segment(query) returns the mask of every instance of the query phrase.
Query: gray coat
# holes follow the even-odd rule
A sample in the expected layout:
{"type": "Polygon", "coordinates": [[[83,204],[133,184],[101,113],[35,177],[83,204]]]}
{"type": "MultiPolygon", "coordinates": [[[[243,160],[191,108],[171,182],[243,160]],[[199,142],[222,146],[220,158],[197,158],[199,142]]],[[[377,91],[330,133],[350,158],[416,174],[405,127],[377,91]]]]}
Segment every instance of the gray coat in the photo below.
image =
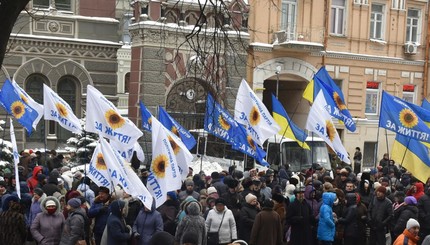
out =
{"type": "Polygon", "coordinates": [[[70,213],[67,219],[66,219],[63,231],[61,238],[60,245],[75,245],[77,241],[82,240],[84,240],[85,233],[85,229],[86,215],[83,209],[79,208],[70,213]]]}
{"type": "Polygon", "coordinates": [[[38,242],[39,245],[57,245],[60,241],[61,235],[65,221],[64,215],[60,212],[60,204],[57,198],[50,196],[42,200],[40,205],[42,212],[38,213],[31,225],[30,230],[34,239],[38,242]],[[47,209],[46,211],[45,205],[48,200],[54,201],[57,208],[56,212],[52,215],[48,214],[47,209]]]}

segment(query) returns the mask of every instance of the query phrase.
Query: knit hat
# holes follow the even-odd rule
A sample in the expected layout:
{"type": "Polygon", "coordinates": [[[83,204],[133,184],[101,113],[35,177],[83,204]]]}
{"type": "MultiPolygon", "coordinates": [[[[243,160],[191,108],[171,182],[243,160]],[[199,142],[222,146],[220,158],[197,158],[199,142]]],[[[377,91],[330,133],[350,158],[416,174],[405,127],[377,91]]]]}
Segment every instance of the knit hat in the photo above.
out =
{"type": "Polygon", "coordinates": [[[209,187],[207,190],[207,194],[209,195],[213,193],[217,193],[217,191],[215,187],[209,187]]]}
{"type": "Polygon", "coordinates": [[[52,200],[48,200],[47,202],[46,200],[45,207],[52,206],[56,206],[56,203],[52,200]]]}
{"type": "Polygon", "coordinates": [[[35,188],[33,192],[39,196],[42,196],[44,193],[42,189],[40,188],[35,188]]]}
{"type": "Polygon", "coordinates": [[[272,195],[272,199],[278,203],[283,203],[284,201],[284,196],[280,194],[276,194],[276,193],[272,195]]]}
{"type": "Polygon", "coordinates": [[[185,182],[185,186],[194,186],[194,183],[191,179],[187,179],[185,182]]]}
{"type": "Polygon", "coordinates": [[[220,174],[217,172],[212,172],[211,174],[211,178],[214,179],[219,179],[220,178],[220,174]]]}
{"type": "Polygon", "coordinates": [[[386,188],[383,186],[379,186],[376,190],[378,192],[382,192],[380,193],[386,194],[386,188]]]}
{"type": "Polygon", "coordinates": [[[102,192],[107,194],[110,195],[110,189],[106,187],[102,186],[100,187],[99,188],[99,193],[102,192]]]}
{"type": "Polygon", "coordinates": [[[220,204],[226,205],[226,203],[224,199],[223,198],[219,198],[215,201],[215,205],[220,204]]]}
{"type": "Polygon", "coordinates": [[[405,203],[409,205],[417,205],[417,201],[415,197],[411,196],[407,196],[404,200],[405,203]]]}
{"type": "Polygon", "coordinates": [[[250,193],[248,194],[247,194],[245,198],[246,202],[247,203],[251,203],[252,201],[257,199],[258,198],[254,195],[250,193]]]}
{"type": "Polygon", "coordinates": [[[80,199],[76,198],[73,198],[69,200],[67,204],[73,208],[75,208],[75,209],[80,207],[81,203],[80,199]]]}
{"type": "Polygon", "coordinates": [[[414,227],[420,227],[420,225],[418,221],[414,219],[411,218],[407,221],[406,228],[408,230],[414,227]]]}

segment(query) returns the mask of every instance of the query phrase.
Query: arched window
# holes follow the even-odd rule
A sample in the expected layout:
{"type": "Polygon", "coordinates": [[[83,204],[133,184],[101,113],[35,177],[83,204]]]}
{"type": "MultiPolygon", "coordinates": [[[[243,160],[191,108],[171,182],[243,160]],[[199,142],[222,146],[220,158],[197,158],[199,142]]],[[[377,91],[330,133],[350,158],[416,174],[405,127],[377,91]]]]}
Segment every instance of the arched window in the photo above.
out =
{"type": "MultiPolygon", "coordinates": [[[[60,79],[57,86],[57,94],[69,104],[75,114],[78,118],[80,117],[80,113],[77,112],[78,107],[77,104],[77,89],[78,87],[76,78],[70,76],[66,76],[61,78],[60,79]]],[[[57,141],[62,143],[66,142],[69,138],[73,136],[72,132],[69,131],[65,129],[56,123],[56,129],[57,141]]]]}
{"type": "MultiPolygon", "coordinates": [[[[44,75],[40,74],[33,74],[29,76],[24,84],[24,89],[30,97],[34,99],[37,103],[43,104],[43,85],[44,83],[48,84],[48,80],[44,75]]],[[[32,134],[26,138],[27,143],[28,142],[45,142],[45,124],[43,118],[39,121],[39,122],[36,128],[36,130],[33,130],[32,134]]]]}
{"type": "Polygon", "coordinates": [[[124,81],[124,93],[129,93],[130,79],[130,72],[129,72],[125,74],[124,81]]]}

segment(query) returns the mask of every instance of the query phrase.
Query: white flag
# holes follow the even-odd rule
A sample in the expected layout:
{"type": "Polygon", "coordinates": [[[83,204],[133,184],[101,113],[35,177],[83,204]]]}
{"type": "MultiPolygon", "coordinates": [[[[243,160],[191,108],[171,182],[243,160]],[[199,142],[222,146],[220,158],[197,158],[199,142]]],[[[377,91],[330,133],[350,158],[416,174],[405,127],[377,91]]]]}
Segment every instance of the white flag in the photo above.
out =
{"type": "Polygon", "coordinates": [[[131,162],[131,160],[133,156],[133,152],[136,152],[136,155],[139,160],[139,161],[144,162],[145,158],[143,150],[139,143],[137,142],[130,148],[124,148],[123,149],[124,145],[119,143],[119,142],[113,140],[109,142],[113,148],[118,151],[118,152],[127,162],[131,162]]]}
{"type": "Polygon", "coordinates": [[[109,173],[108,168],[105,162],[105,159],[101,150],[101,145],[99,142],[94,150],[93,155],[89,164],[89,167],[87,172],[87,176],[98,186],[103,186],[110,189],[111,193],[114,189],[114,185],[113,187],[112,184],[109,173]]]}
{"type": "Polygon", "coordinates": [[[158,207],[166,201],[167,192],[171,191],[175,191],[181,188],[181,177],[174,152],[171,145],[169,138],[163,125],[154,117],[152,117],[152,146],[153,156],[150,169],[150,174],[147,181],[147,187],[155,199],[156,203],[156,207],[158,207]]]}
{"type": "Polygon", "coordinates": [[[12,83],[13,87],[18,91],[21,98],[24,102],[38,113],[38,115],[36,119],[34,120],[32,125],[35,130],[38,123],[43,115],[44,112],[43,105],[42,105],[38,103],[33,99],[13,80],[12,83]]]}
{"type": "Polygon", "coordinates": [[[180,174],[182,178],[180,179],[184,180],[187,178],[189,171],[189,167],[193,159],[193,156],[179,137],[172,132],[166,128],[165,129],[167,134],[174,153],[178,164],[178,169],[180,174]]]}
{"type": "Polygon", "coordinates": [[[19,154],[17,148],[15,135],[14,130],[13,121],[11,117],[10,119],[10,134],[13,151],[14,164],[15,170],[16,188],[17,194],[20,199],[21,199],[20,184],[18,168],[19,160],[19,154]]]}
{"type": "Polygon", "coordinates": [[[263,103],[255,94],[244,79],[242,81],[238,91],[235,106],[235,120],[241,124],[245,125],[245,127],[248,133],[258,144],[262,145],[265,140],[270,137],[276,134],[280,129],[280,127],[275,121],[263,103]]]}
{"type": "Polygon", "coordinates": [[[122,117],[116,107],[108,100],[96,89],[92,86],[88,84],[87,89],[86,121],[85,129],[90,132],[97,133],[106,138],[117,141],[127,147],[122,148],[131,148],[134,144],[143,134],[136,126],[133,122],[126,118],[122,117]]]}
{"type": "MultiPolygon", "coordinates": [[[[100,150],[96,154],[95,150],[96,157],[93,154],[93,159],[96,158],[95,168],[90,167],[95,165],[90,165],[89,173],[88,176],[94,176],[102,173],[100,170],[107,171],[108,174],[106,179],[110,182],[109,188],[112,190],[116,185],[120,185],[125,192],[138,199],[150,210],[152,206],[153,199],[147,188],[145,187],[143,183],[131,167],[129,163],[124,160],[111,146],[102,136],[99,142],[100,150]]],[[[102,172],[105,174],[107,172],[102,172]]]]}
{"type": "Polygon", "coordinates": [[[306,129],[315,133],[325,141],[333,150],[340,159],[345,163],[350,164],[350,159],[348,158],[348,154],[342,143],[329,113],[326,108],[328,104],[326,100],[322,91],[320,91],[315,98],[309,113],[306,125],[306,129]]]}
{"type": "Polygon", "coordinates": [[[43,92],[44,116],[45,120],[51,120],[56,121],[64,128],[74,133],[80,134],[82,131],[82,127],[78,118],[75,116],[73,111],[69,104],[61,98],[61,97],[45,84],[43,86],[43,92]]]}

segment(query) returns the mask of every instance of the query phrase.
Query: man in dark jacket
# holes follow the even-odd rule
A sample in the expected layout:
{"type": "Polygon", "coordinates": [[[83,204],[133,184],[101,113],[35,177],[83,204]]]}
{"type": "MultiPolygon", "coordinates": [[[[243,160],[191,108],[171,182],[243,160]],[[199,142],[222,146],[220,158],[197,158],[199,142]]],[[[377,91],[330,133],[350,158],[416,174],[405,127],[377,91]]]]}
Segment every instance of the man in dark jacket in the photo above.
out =
{"type": "Polygon", "coordinates": [[[419,210],[418,215],[419,215],[419,219],[418,220],[421,226],[420,228],[420,232],[419,236],[422,240],[423,239],[428,235],[430,234],[430,188],[427,188],[424,195],[418,200],[417,206],[419,210]]]}
{"type": "Polygon", "coordinates": [[[386,228],[390,221],[393,215],[392,203],[386,196],[386,187],[381,186],[376,189],[376,195],[370,203],[369,208],[368,216],[370,228],[370,245],[386,245],[386,239],[385,234],[387,233],[386,228]]]}
{"type": "Polygon", "coordinates": [[[100,245],[101,240],[106,224],[110,212],[109,208],[110,204],[110,191],[108,188],[104,187],[100,187],[99,193],[98,195],[95,199],[88,212],[88,217],[91,218],[95,218],[95,224],[93,232],[96,245],[100,245]]]}
{"type": "Polygon", "coordinates": [[[127,245],[127,240],[131,238],[132,230],[130,226],[125,224],[125,221],[123,215],[123,210],[125,206],[125,202],[121,200],[114,200],[111,205],[111,213],[107,221],[107,245],[127,245]]]}

